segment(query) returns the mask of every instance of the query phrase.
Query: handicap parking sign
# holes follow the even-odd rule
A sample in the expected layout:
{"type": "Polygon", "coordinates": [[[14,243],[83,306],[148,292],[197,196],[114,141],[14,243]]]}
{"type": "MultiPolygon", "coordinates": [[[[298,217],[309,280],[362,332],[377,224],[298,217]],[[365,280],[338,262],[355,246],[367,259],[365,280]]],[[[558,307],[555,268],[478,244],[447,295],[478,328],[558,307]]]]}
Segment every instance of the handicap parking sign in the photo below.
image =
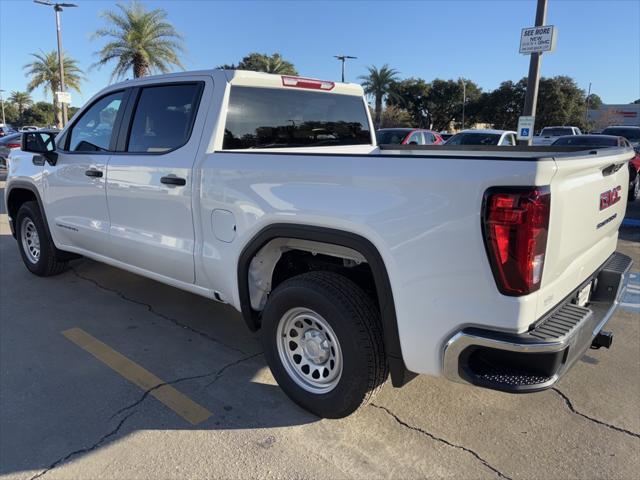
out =
{"type": "Polygon", "coordinates": [[[532,138],[533,131],[535,119],[535,117],[531,116],[519,116],[517,131],[518,132],[517,137],[518,140],[528,140],[532,138]]]}

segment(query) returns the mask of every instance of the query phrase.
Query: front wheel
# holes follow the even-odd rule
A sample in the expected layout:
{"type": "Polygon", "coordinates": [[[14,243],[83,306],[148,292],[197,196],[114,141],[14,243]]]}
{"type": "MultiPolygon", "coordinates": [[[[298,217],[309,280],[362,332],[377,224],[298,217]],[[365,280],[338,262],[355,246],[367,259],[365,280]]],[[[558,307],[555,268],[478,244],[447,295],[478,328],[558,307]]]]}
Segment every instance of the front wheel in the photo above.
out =
{"type": "Polygon", "coordinates": [[[310,272],[286,280],[272,292],[262,316],[262,340],[266,359],[277,382],[289,397],[303,408],[321,417],[328,418],[340,418],[348,415],[370,402],[386,380],[388,371],[384,350],[380,314],[373,300],[356,284],[343,276],[329,272],[310,272]]]}
{"type": "Polygon", "coordinates": [[[39,276],[51,276],[62,272],[66,268],[67,262],[60,255],[46,229],[38,204],[34,201],[26,202],[20,207],[16,216],[16,224],[18,246],[25,266],[33,273],[39,276]]]}

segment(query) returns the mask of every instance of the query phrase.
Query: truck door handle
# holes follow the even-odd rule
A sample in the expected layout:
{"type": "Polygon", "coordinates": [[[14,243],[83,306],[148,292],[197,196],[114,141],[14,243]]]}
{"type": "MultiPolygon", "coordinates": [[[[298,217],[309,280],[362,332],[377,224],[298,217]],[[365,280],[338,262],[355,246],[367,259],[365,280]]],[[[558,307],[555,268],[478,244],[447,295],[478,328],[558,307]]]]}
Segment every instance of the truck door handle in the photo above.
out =
{"type": "Polygon", "coordinates": [[[166,176],[161,178],[161,183],[168,185],[182,186],[186,185],[186,179],[174,176],[166,176]]]}
{"type": "Polygon", "coordinates": [[[99,178],[103,176],[103,172],[99,170],[94,169],[90,169],[85,171],[85,175],[89,177],[99,178]]]}

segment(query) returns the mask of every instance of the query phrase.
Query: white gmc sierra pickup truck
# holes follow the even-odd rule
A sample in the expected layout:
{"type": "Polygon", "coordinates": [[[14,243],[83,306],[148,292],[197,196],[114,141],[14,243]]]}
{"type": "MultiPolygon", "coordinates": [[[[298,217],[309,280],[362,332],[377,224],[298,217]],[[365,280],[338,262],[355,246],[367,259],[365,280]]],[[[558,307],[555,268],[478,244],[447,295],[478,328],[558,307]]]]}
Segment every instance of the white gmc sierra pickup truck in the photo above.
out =
{"type": "Polygon", "coordinates": [[[252,331],[260,329],[267,361],[279,385],[298,404],[322,417],[343,417],[370,400],[390,374],[394,386],[401,386],[418,373],[444,376],[454,381],[510,392],[533,392],[552,386],[589,347],[610,346],[611,334],[602,331],[625,289],[631,260],[616,251],[619,225],[625,215],[630,149],[618,148],[580,151],[573,147],[506,147],[378,146],[361,86],[303,78],[236,71],[213,70],[143,78],[110,86],[96,95],[56,138],[45,132],[25,132],[21,150],[12,154],[6,189],[6,203],[11,225],[26,267],[38,276],[60,273],[69,259],[82,255],[236,307],[252,331]]]}

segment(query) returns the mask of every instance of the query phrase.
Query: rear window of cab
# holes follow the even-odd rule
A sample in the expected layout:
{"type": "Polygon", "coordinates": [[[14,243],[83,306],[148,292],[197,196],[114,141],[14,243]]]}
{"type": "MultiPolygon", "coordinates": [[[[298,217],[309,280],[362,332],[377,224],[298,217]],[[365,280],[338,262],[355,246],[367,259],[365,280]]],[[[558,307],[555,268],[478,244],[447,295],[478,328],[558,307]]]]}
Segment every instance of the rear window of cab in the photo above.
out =
{"type": "Polygon", "coordinates": [[[223,141],[223,149],[275,148],[295,147],[372,144],[372,139],[365,104],[361,96],[336,94],[301,90],[233,86],[231,89],[223,141]]]}

